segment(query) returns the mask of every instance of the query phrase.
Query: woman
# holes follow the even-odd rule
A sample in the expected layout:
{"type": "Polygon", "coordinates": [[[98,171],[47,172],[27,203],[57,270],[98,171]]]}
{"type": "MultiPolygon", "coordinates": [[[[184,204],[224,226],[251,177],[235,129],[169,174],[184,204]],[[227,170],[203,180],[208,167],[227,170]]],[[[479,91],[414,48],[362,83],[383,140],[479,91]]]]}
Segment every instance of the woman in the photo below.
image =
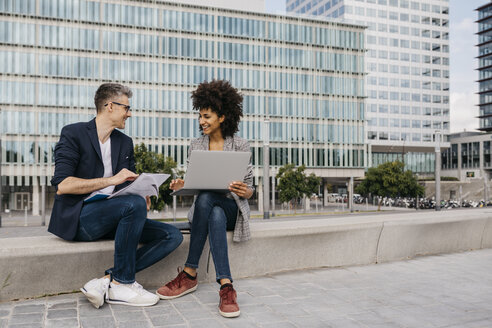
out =
{"type": "MultiPolygon", "coordinates": [[[[194,291],[197,287],[197,271],[199,260],[208,234],[210,249],[212,254],[215,267],[217,282],[221,284],[220,293],[219,313],[225,317],[239,317],[240,311],[236,300],[237,296],[232,284],[232,279],[229,266],[226,231],[234,230],[233,240],[238,242],[250,239],[249,224],[250,209],[247,201],[253,194],[253,180],[252,167],[250,163],[244,180],[232,182],[229,187],[230,192],[225,195],[213,192],[201,192],[196,199],[189,212],[188,217],[191,222],[191,233],[188,257],[184,268],[176,278],[157,290],[157,294],[163,299],[173,299],[194,291]]],[[[250,152],[248,141],[234,135],[238,130],[239,121],[242,116],[242,96],[226,81],[214,80],[201,83],[192,94],[193,108],[199,111],[199,125],[203,135],[192,141],[189,149],[188,158],[193,150],[230,151],[250,152]]],[[[181,178],[171,181],[170,188],[174,190],[182,189],[184,182],[181,178]]]]}

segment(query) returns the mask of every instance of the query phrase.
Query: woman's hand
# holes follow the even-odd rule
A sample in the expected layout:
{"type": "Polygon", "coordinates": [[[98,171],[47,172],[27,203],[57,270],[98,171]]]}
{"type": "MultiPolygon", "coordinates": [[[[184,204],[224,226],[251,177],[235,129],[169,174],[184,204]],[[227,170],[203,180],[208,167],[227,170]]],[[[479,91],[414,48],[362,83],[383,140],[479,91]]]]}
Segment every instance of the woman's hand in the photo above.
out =
{"type": "Polygon", "coordinates": [[[248,185],[243,182],[237,181],[233,181],[229,186],[229,190],[234,193],[240,197],[247,199],[248,199],[252,196],[253,192],[248,186],[248,185]]]}
{"type": "Polygon", "coordinates": [[[170,184],[170,189],[171,189],[175,191],[180,189],[183,188],[184,184],[184,180],[182,179],[173,179],[170,184]]]}

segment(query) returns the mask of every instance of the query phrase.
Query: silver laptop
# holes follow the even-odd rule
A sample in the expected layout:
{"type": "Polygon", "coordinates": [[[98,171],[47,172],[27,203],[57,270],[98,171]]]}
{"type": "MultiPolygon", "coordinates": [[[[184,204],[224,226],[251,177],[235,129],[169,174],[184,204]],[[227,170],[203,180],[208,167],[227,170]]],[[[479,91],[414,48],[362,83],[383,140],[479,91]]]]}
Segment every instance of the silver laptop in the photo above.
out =
{"type": "Polygon", "coordinates": [[[185,183],[183,188],[170,194],[173,195],[193,195],[197,194],[201,191],[211,191],[223,193],[229,192],[229,184],[233,181],[243,181],[250,160],[251,152],[246,152],[218,151],[204,151],[196,150],[191,153],[189,163],[185,177],[185,183]]]}

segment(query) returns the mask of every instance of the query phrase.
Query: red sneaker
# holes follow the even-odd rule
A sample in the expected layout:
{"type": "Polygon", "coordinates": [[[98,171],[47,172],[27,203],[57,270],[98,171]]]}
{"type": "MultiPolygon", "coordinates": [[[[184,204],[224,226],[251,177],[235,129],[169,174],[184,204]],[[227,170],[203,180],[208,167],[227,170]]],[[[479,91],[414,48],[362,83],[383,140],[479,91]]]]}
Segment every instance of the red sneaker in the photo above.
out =
{"type": "Polygon", "coordinates": [[[160,299],[172,299],[177,298],[194,291],[197,289],[197,278],[193,279],[190,279],[187,274],[183,271],[178,270],[178,274],[176,278],[169,282],[164,286],[160,287],[156,292],[160,299]]]}
{"type": "Polygon", "coordinates": [[[220,298],[219,309],[219,313],[224,317],[230,318],[237,317],[241,314],[237,302],[237,296],[236,292],[231,284],[227,284],[226,286],[219,291],[220,298]]]}

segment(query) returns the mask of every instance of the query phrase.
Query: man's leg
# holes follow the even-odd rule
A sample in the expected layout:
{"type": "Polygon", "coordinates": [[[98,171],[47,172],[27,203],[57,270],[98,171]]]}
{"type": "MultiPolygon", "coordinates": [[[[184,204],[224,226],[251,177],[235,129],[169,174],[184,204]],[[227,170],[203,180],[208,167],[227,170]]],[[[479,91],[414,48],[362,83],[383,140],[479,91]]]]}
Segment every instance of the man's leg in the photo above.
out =
{"type": "Polygon", "coordinates": [[[135,273],[136,251],[146,219],[147,210],[145,201],[142,197],[134,195],[128,195],[86,204],[83,207],[80,215],[78,232],[75,239],[82,241],[92,241],[97,240],[114,235],[115,242],[114,263],[114,267],[106,270],[106,274],[112,274],[112,278],[118,282],[123,283],[133,283],[135,280],[135,273]]]}
{"type": "Polygon", "coordinates": [[[183,240],[183,237],[181,233],[178,229],[171,225],[164,223],[147,219],[145,222],[139,243],[145,244],[137,250],[136,257],[136,273],[150,266],[159,261],[171,253],[180,245],[183,240]]]}
{"type": "MultiPolygon", "coordinates": [[[[146,220],[147,209],[145,200],[141,196],[129,195],[87,204],[83,206],[79,222],[79,229],[75,240],[89,241],[114,237],[115,241],[114,267],[106,270],[106,274],[110,274],[113,280],[109,285],[109,291],[103,292],[108,298],[107,302],[136,306],[147,306],[155,304],[158,300],[156,296],[146,291],[135,281],[136,263],[136,251],[146,220]]],[[[99,298],[96,299],[96,303],[92,302],[91,296],[101,291],[106,284],[106,278],[92,280],[84,286],[83,291],[93,287],[88,293],[84,292],[93,304],[98,307],[99,298]]]]}

